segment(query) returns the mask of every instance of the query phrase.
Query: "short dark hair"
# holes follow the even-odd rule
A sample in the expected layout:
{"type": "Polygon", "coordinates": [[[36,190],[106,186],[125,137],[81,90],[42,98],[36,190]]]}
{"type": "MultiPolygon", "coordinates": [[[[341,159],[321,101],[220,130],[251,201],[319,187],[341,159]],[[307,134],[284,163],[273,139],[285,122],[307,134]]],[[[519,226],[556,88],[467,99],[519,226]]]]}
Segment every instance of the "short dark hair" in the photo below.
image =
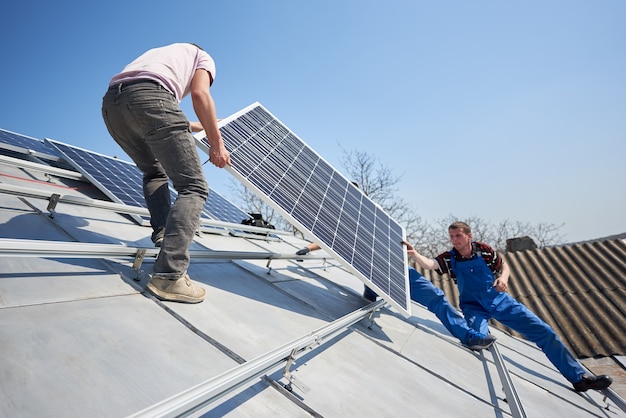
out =
{"type": "Polygon", "coordinates": [[[448,228],[448,230],[455,230],[460,229],[466,234],[470,234],[471,232],[471,228],[467,223],[460,221],[456,221],[451,224],[448,228]]]}

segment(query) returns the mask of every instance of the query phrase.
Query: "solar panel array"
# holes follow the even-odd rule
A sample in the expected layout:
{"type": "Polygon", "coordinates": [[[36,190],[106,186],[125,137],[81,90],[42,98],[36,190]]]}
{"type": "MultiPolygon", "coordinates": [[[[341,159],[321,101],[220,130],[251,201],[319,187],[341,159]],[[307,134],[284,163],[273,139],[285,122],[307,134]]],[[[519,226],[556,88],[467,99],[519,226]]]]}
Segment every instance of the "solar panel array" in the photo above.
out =
{"type": "Polygon", "coordinates": [[[106,195],[115,202],[137,207],[146,207],[142,189],[142,174],[135,164],[82,149],[56,141],[48,140],[63,156],[70,163],[106,195]]]}
{"type": "MultiPolygon", "coordinates": [[[[132,206],[146,208],[142,185],[143,175],[135,164],[82,149],[56,141],[46,140],[57,149],[59,153],[93,184],[97,187],[114,202],[121,203],[132,206]]],[[[204,207],[204,212],[202,216],[206,219],[211,219],[240,224],[243,219],[249,218],[248,214],[211,189],[204,207]]],[[[172,202],[176,197],[176,192],[170,187],[170,191],[172,202]]],[[[141,224],[141,217],[133,216],[134,220],[141,224]]]]}
{"type": "Polygon", "coordinates": [[[250,218],[250,215],[236,206],[221,195],[213,190],[211,190],[205,205],[205,210],[211,219],[240,224],[245,219],[250,218]]]}
{"type": "Polygon", "coordinates": [[[55,159],[60,157],[59,153],[53,148],[47,145],[44,141],[5,130],[0,129],[0,147],[12,151],[28,155],[34,153],[42,158],[51,157],[55,159]]]}
{"type": "MultiPolygon", "coordinates": [[[[220,131],[226,147],[231,155],[232,167],[228,170],[249,188],[277,210],[296,227],[314,237],[320,246],[338,258],[350,270],[389,302],[405,312],[410,313],[410,301],[408,289],[408,273],[405,249],[401,242],[405,236],[403,228],[284,125],[259,104],[255,103],[221,122],[220,131]]],[[[209,149],[208,141],[200,135],[196,139],[201,149],[208,153],[209,149]]]]}

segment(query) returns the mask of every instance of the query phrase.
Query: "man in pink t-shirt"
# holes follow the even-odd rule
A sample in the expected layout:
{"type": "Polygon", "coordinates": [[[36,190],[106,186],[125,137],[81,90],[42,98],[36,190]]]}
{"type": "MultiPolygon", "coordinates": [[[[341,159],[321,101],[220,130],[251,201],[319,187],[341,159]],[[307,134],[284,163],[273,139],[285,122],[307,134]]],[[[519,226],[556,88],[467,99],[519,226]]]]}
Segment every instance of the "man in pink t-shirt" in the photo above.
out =
{"type": "Polygon", "coordinates": [[[187,273],[190,260],[188,248],[199,225],[201,212],[209,192],[192,132],[204,129],[210,145],[210,162],[220,168],[230,165],[230,156],[225,147],[218,128],[215,106],[210,90],[216,74],[215,65],[211,56],[195,44],[178,43],[146,51],[111,79],[108,90],[103,98],[102,114],[109,133],[143,172],[143,191],[151,218],[152,240],[161,250],[155,263],[152,277],[147,287],[158,299],[191,303],[201,302],[206,294],[206,290],[192,283],[187,273]],[[189,122],[179,106],[180,101],[190,94],[198,122],[189,122]],[[172,206],[167,180],[171,180],[178,195],[172,206]]]}

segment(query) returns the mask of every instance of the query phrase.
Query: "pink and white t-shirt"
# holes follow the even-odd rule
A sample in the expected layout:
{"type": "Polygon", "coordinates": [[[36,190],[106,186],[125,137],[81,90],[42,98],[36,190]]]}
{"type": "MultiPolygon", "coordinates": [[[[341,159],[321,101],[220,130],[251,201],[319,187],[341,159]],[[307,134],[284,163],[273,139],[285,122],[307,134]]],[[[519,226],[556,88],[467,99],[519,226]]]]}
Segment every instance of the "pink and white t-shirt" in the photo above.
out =
{"type": "Polygon", "coordinates": [[[151,49],[137,58],[111,79],[109,85],[142,79],[153,80],[160,84],[174,95],[179,102],[189,93],[192,79],[197,69],[203,69],[209,72],[214,82],[216,71],[214,60],[208,53],[189,43],[176,43],[167,46],[151,49]]]}

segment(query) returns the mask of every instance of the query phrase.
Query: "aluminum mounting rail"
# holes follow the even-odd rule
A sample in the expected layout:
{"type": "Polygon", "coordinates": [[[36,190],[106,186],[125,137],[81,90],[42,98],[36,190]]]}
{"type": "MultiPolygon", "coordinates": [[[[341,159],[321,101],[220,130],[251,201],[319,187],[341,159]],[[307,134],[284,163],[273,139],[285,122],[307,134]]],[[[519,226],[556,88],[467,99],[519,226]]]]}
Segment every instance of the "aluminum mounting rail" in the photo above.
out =
{"type": "MultiPolygon", "coordinates": [[[[47,210],[54,214],[57,203],[63,203],[98,208],[126,214],[131,214],[149,217],[150,215],[147,209],[138,207],[79,196],[58,194],[33,188],[0,183],[0,192],[27,198],[34,198],[50,201],[47,210]]],[[[213,220],[201,219],[201,225],[206,227],[221,228],[240,231],[252,232],[256,234],[269,235],[287,235],[292,236],[293,234],[288,231],[278,230],[213,220]]]]}
{"type": "Polygon", "coordinates": [[[16,152],[21,154],[25,154],[35,158],[47,160],[57,162],[61,162],[63,161],[60,157],[53,155],[33,150],[33,149],[16,146],[3,143],[0,143],[0,148],[16,152]]]}
{"type": "Polygon", "coordinates": [[[524,410],[521,402],[506,366],[503,358],[497,347],[497,343],[493,343],[489,350],[491,353],[505,393],[506,401],[509,406],[511,413],[514,418],[526,418],[527,416],[524,410]]]}
{"type": "MultiPolygon", "coordinates": [[[[607,398],[611,400],[615,403],[616,407],[620,409],[621,411],[626,412],[626,400],[624,399],[619,395],[612,389],[609,386],[609,388],[602,390],[603,395],[607,398]]],[[[607,410],[609,409],[609,405],[607,402],[607,410]]]]}
{"type": "Polygon", "coordinates": [[[234,368],[149,407],[132,415],[133,418],[148,417],[166,417],[197,416],[210,408],[210,404],[251,381],[264,375],[293,359],[293,355],[302,351],[322,345],[328,338],[366,317],[387,303],[383,300],[379,300],[334,321],[306,335],[292,341],[276,349],[240,365],[234,368]]]}
{"type": "Polygon", "coordinates": [[[59,177],[82,181],[87,181],[87,179],[81,174],[77,172],[59,168],[47,165],[28,161],[11,157],[0,155],[0,162],[21,168],[27,168],[34,171],[42,172],[48,175],[54,175],[59,177]]]}
{"type": "MultiPolygon", "coordinates": [[[[143,257],[156,257],[161,249],[157,248],[131,247],[125,245],[70,242],[0,238],[0,257],[30,257],[53,258],[136,258],[139,254],[143,257]]],[[[192,259],[248,260],[253,259],[257,260],[292,259],[327,259],[329,256],[309,254],[305,256],[267,252],[246,252],[202,250],[189,250],[192,259]]]]}

